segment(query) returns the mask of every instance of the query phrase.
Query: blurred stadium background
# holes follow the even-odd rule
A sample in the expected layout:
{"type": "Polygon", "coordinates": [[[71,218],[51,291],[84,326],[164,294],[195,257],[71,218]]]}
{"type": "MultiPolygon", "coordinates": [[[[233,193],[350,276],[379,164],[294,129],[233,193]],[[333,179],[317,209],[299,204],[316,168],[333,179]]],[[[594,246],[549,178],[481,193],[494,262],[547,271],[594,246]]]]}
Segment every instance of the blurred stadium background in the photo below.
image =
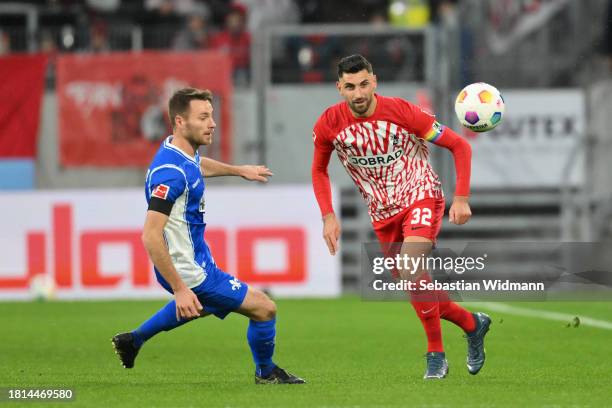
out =
{"type": "MultiPolygon", "coordinates": [[[[404,97],[436,112],[441,121],[460,130],[452,109],[456,94],[467,83],[485,81],[499,88],[507,101],[504,123],[492,132],[478,135],[461,130],[473,147],[472,221],[461,227],[443,224],[441,246],[476,241],[612,241],[612,134],[608,128],[612,104],[612,0],[239,0],[36,0],[0,2],[0,210],[3,216],[0,238],[0,294],[5,368],[0,375],[0,385],[29,386],[54,385],[76,386],[83,405],[152,405],[191,405],[194,385],[215,405],[250,406],[378,405],[393,406],[398,403],[476,406],[464,397],[466,383],[487,385],[470,388],[470,394],[489,406],[516,406],[520,394],[525,406],[609,405],[609,392],[584,393],[589,389],[605,390],[609,374],[610,303],[490,305],[499,332],[488,345],[496,354],[485,374],[473,379],[455,369],[443,393],[420,382],[423,361],[411,358],[422,346],[420,325],[400,323],[405,306],[362,303],[353,295],[359,291],[361,244],[375,240],[363,201],[335,158],[330,170],[343,227],[340,256],[330,258],[322,241],[319,212],[310,187],[311,129],[320,112],[339,99],[334,84],[336,63],[341,56],[360,52],[373,62],[381,94],[404,97]],[[190,326],[147,350],[141,373],[119,373],[107,342],[110,335],[135,325],[163,302],[139,236],[146,208],[142,187],[146,168],[161,139],[170,133],[165,111],[168,94],[186,84],[214,90],[218,128],[214,146],[202,153],[237,164],[265,163],[276,173],[268,185],[256,186],[233,178],[207,179],[207,238],[220,265],[240,278],[268,289],[280,302],[279,356],[313,384],[297,394],[277,391],[254,395],[249,384],[248,356],[239,319],[190,326]],[[137,302],[9,302],[42,297],[95,300],[154,298],[137,302]],[[217,336],[181,358],[199,329],[217,336]],[[565,319],[586,313],[582,331],[565,330],[565,319]],[[397,338],[409,352],[398,367],[397,358],[385,350],[398,349],[397,338]],[[402,383],[388,382],[389,366],[402,383]],[[168,364],[167,350],[180,356],[168,364]],[[324,300],[284,299],[311,297],[338,298],[324,300]],[[508,318],[515,315],[528,316],[527,321],[508,318]]],[[[451,155],[433,147],[434,166],[443,181],[447,197],[452,197],[454,175],[451,155]]],[[[506,267],[524,271],[544,255],[535,250],[508,255],[506,267]]],[[[464,341],[453,334],[446,343],[452,364],[463,365],[464,341]]],[[[604,263],[612,264],[612,254],[602,253],[604,263]]]]}

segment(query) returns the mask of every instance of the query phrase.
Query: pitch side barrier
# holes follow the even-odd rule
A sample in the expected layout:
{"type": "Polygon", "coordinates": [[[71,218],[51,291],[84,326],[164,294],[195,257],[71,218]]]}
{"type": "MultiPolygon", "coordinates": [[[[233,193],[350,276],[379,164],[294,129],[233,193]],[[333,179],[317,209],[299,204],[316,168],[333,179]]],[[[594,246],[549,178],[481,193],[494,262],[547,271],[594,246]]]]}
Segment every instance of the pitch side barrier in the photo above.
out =
{"type": "MultiPolygon", "coordinates": [[[[63,190],[3,193],[0,210],[11,214],[4,223],[0,238],[0,300],[56,299],[61,300],[84,299],[116,299],[167,298],[167,294],[156,281],[152,265],[141,242],[143,218],[147,208],[142,189],[113,189],[63,190]]],[[[312,221],[319,219],[319,211],[310,201],[312,194],[310,186],[250,186],[237,187],[207,186],[205,239],[210,247],[217,265],[252,286],[266,289],[276,297],[335,297],[341,294],[339,258],[330,256],[320,233],[320,225],[312,221]]]]}

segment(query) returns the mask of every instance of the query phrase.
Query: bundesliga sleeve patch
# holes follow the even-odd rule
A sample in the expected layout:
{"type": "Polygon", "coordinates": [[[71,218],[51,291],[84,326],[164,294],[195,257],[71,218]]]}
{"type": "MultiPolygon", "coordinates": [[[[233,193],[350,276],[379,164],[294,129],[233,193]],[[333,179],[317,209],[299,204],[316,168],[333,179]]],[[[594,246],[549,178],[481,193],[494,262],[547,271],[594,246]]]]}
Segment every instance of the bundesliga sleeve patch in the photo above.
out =
{"type": "Polygon", "coordinates": [[[166,200],[169,192],[169,186],[168,186],[164,184],[160,184],[151,192],[151,197],[156,197],[161,199],[166,200]]]}
{"type": "Polygon", "coordinates": [[[439,123],[440,122],[435,121],[434,122],[431,128],[426,134],[424,138],[426,140],[430,142],[435,142],[439,139],[441,135],[444,130],[444,126],[439,123]]]}

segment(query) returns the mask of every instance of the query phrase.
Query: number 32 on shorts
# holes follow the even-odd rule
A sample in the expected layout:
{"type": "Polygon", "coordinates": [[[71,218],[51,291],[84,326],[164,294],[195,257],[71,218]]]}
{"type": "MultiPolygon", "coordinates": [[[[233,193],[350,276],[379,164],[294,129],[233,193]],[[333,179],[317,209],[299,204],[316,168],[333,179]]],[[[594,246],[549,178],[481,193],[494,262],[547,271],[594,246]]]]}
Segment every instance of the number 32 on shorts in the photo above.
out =
{"type": "Polygon", "coordinates": [[[410,224],[414,225],[415,224],[427,226],[431,226],[432,210],[429,208],[426,207],[422,208],[414,208],[411,214],[412,218],[411,219],[410,224]]]}

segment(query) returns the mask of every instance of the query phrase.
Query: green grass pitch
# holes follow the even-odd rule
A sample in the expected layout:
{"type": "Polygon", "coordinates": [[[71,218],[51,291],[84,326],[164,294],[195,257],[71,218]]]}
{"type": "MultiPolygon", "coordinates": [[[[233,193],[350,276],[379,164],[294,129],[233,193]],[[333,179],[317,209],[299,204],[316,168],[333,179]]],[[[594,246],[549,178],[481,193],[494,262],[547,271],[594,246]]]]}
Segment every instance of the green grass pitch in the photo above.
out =
{"type": "MultiPolygon", "coordinates": [[[[0,387],[69,387],[75,390],[75,401],[47,405],[51,406],[230,407],[443,407],[447,406],[482,407],[599,407],[612,405],[612,331],[584,326],[569,328],[561,322],[490,312],[493,323],[487,339],[487,363],[479,375],[470,377],[465,366],[466,344],[459,329],[445,322],[443,326],[445,345],[450,367],[449,377],[441,381],[423,382],[425,342],[421,327],[409,303],[364,302],[357,298],[349,297],[335,300],[277,300],[279,310],[275,362],[306,379],[308,384],[301,386],[254,386],[253,367],[246,339],[247,318],[232,314],[224,321],[208,317],[155,337],[143,347],[133,370],[122,369],[111,347],[110,336],[133,328],[165,303],[161,301],[52,302],[42,303],[0,303],[0,387]]],[[[517,305],[611,320],[612,303],[536,303],[517,305]]],[[[12,402],[5,406],[42,406],[31,402],[21,404],[12,402]]]]}

